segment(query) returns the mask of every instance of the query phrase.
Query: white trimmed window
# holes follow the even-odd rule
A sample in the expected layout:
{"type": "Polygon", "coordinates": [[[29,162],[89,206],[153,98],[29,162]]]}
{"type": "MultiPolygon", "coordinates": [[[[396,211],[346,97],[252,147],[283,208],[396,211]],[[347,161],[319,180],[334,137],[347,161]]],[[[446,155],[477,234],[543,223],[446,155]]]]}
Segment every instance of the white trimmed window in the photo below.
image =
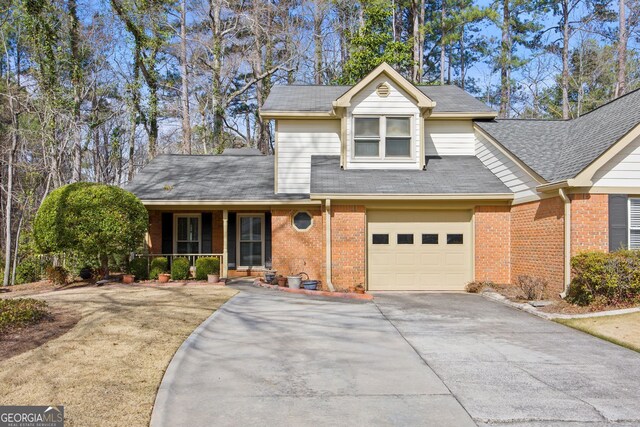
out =
{"type": "Polygon", "coordinates": [[[640,249],[640,198],[629,198],[629,228],[628,226],[629,234],[629,249],[640,249]]]}
{"type": "Polygon", "coordinates": [[[412,144],[411,117],[380,116],[378,117],[354,117],[353,122],[353,157],[360,159],[408,159],[412,158],[412,144]]]}
{"type": "Polygon", "coordinates": [[[200,253],[200,246],[201,242],[200,233],[200,214],[187,214],[183,215],[174,215],[174,252],[180,254],[196,254],[200,253]]]}

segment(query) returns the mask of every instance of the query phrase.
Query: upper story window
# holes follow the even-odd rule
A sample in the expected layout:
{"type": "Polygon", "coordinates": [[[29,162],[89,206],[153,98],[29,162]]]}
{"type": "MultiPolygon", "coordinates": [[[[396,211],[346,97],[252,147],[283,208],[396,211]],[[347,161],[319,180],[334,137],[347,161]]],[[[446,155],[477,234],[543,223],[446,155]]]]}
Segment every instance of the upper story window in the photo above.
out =
{"type": "Polygon", "coordinates": [[[391,158],[400,159],[412,158],[411,145],[412,138],[411,131],[411,117],[395,117],[381,116],[379,117],[354,117],[353,135],[354,147],[354,158],[383,159],[391,158]]]}

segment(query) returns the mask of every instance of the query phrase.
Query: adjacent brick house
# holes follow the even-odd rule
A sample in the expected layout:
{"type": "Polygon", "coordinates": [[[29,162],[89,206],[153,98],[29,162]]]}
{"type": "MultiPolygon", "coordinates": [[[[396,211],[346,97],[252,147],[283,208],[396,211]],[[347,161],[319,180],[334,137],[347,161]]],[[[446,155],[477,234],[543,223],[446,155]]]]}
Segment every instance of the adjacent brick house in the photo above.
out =
{"type": "Polygon", "coordinates": [[[623,247],[640,248],[640,197],[640,157],[640,92],[632,92],[581,117],[571,121],[495,120],[496,114],[476,99],[454,86],[414,86],[384,63],[355,86],[275,86],[260,113],[275,122],[275,156],[263,156],[253,150],[229,150],[220,156],[161,155],[152,161],[128,186],[150,210],[150,228],[147,245],[151,254],[219,255],[223,260],[223,276],[256,275],[267,268],[286,275],[304,271],[330,289],[343,289],[362,284],[371,290],[460,290],[472,279],[512,284],[520,274],[545,278],[557,293],[565,291],[570,279],[569,256],[588,250],[610,251],[623,247]]]}

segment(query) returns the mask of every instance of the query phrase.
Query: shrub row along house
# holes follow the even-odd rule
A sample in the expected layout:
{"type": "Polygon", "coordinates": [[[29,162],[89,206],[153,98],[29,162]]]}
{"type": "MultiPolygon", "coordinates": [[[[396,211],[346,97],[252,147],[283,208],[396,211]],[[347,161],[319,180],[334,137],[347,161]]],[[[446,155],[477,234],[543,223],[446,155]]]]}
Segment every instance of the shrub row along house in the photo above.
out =
{"type": "Polygon", "coordinates": [[[127,187],[143,201],[150,214],[149,252],[153,254],[217,254],[223,258],[222,276],[253,275],[267,267],[286,275],[303,271],[322,281],[324,288],[346,289],[362,283],[370,290],[461,290],[473,279],[507,284],[524,274],[546,279],[552,291],[563,292],[570,281],[570,256],[586,250],[610,251],[623,247],[640,248],[640,197],[640,165],[640,92],[632,92],[581,117],[570,121],[496,120],[496,112],[455,86],[415,86],[386,64],[382,64],[355,86],[275,86],[260,112],[264,118],[275,120],[275,156],[260,156],[250,150],[228,150],[221,156],[162,155],[153,160],[127,187]]]}

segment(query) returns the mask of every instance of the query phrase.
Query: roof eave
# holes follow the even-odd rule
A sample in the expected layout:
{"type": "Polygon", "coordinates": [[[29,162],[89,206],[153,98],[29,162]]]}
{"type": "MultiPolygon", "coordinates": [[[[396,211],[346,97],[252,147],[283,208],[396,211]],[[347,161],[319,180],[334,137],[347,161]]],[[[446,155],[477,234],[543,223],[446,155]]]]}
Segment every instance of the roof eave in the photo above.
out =
{"type": "Polygon", "coordinates": [[[376,194],[354,193],[310,193],[310,200],[323,200],[327,199],[340,200],[407,200],[407,199],[419,201],[426,200],[511,200],[515,197],[513,193],[442,193],[420,194],[376,194]]]}
{"type": "Polygon", "coordinates": [[[177,200],[155,199],[140,199],[143,205],[152,207],[157,206],[214,206],[235,205],[239,206],[246,205],[288,205],[311,204],[315,205],[320,204],[320,201],[308,199],[287,199],[289,200],[275,199],[249,200],[177,200]]]}

